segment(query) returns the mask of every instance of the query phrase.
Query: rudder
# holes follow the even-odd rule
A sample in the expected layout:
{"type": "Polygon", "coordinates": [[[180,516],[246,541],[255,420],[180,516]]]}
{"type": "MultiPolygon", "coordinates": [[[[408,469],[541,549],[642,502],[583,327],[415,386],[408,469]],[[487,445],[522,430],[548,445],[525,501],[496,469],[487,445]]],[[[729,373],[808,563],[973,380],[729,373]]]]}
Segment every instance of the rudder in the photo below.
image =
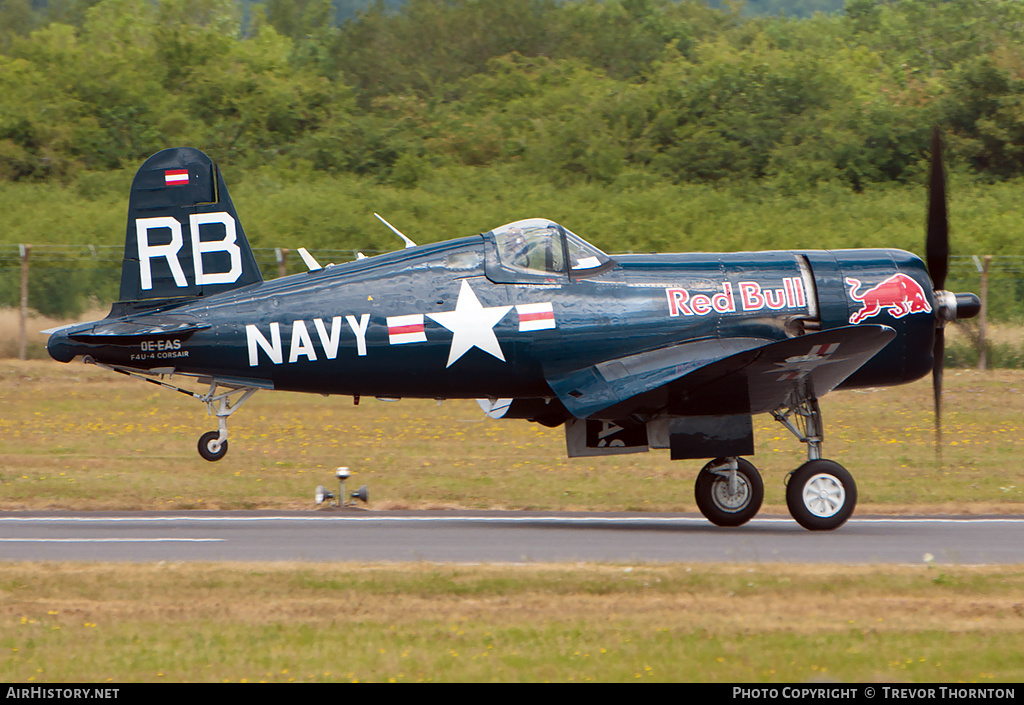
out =
{"type": "Polygon", "coordinates": [[[205,296],[264,281],[219,170],[207,155],[195,148],[172,148],[157,153],[146,160],[135,175],[130,194],[120,292],[121,303],[158,299],[176,299],[205,296]]]}

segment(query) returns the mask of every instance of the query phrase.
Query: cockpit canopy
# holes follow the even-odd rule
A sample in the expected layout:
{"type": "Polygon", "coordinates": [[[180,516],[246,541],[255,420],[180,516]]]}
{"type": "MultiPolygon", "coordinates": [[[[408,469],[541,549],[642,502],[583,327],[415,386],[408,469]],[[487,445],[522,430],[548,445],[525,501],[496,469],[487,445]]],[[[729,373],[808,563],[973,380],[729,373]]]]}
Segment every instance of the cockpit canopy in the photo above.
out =
{"type": "Polygon", "coordinates": [[[543,276],[547,278],[570,275],[574,278],[587,277],[614,267],[614,260],[570,231],[547,219],[534,218],[512,222],[495,229],[488,234],[493,237],[499,263],[502,268],[511,272],[531,276],[543,276]]]}

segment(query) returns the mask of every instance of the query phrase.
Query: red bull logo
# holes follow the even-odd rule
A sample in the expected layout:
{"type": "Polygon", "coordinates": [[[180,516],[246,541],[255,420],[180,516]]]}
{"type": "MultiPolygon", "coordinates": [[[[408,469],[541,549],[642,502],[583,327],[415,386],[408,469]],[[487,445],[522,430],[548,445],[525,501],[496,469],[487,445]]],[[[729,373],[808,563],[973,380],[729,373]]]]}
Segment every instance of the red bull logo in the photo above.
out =
{"type": "Polygon", "coordinates": [[[930,313],[932,309],[924,290],[916,280],[904,273],[897,273],[862,293],[858,293],[862,283],[858,280],[849,277],[844,280],[850,288],[850,297],[861,305],[860,309],[851,315],[849,320],[851,324],[858,324],[867,319],[879,315],[886,309],[891,316],[898,319],[910,314],[919,312],[930,313]]]}

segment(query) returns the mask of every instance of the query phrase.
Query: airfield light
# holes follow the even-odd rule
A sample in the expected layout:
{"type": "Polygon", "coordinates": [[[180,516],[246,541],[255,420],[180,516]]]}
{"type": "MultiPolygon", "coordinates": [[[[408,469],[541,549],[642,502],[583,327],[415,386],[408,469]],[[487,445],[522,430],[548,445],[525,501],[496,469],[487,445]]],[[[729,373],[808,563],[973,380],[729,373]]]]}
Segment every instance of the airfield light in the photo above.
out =
{"type": "Polygon", "coordinates": [[[325,500],[334,500],[334,494],[321,485],[316,487],[315,496],[315,501],[317,505],[321,505],[325,500]]]}
{"type": "MultiPolygon", "coordinates": [[[[335,476],[339,482],[339,490],[337,494],[330,492],[323,485],[316,487],[315,498],[316,504],[320,505],[329,500],[333,500],[330,506],[351,506],[355,504],[355,501],[350,502],[346,501],[347,494],[345,488],[345,482],[350,478],[352,473],[348,467],[342,466],[335,469],[335,476]]],[[[364,503],[368,503],[368,487],[364,485],[350,495],[353,500],[358,500],[364,503]]]]}
{"type": "Polygon", "coordinates": [[[345,482],[351,475],[349,468],[344,466],[336,468],[335,475],[339,481],[338,504],[343,506],[346,504],[345,499],[346,495],[345,488],[345,482]]]}

